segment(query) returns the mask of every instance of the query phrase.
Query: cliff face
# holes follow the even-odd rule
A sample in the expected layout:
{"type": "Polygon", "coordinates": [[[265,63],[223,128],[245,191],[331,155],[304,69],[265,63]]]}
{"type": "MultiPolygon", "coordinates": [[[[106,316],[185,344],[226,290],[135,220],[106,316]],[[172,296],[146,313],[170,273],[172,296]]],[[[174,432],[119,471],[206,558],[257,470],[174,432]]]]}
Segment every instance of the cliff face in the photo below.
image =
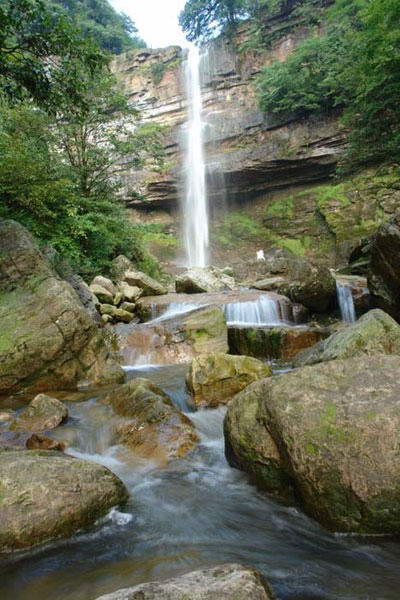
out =
{"type": "MultiPolygon", "coordinates": [[[[335,118],[331,116],[296,120],[293,116],[284,121],[266,116],[259,110],[256,96],[255,79],[262,66],[276,59],[283,60],[306,34],[305,30],[298,29],[276,41],[272,48],[262,53],[250,51],[240,52],[236,44],[219,41],[214,43],[202,65],[202,84],[207,150],[207,166],[211,204],[218,203],[224,183],[227,199],[241,201],[287,185],[306,184],[326,179],[333,170],[342,149],[344,141],[335,118]]],[[[145,119],[164,124],[166,131],[166,165],[163,172],[145,171],[127,172],[124,178],[123,197],[128,206],[140,208],[173,208],[177,203],[181,188],[182,156],[180,142],[182,126],[186,118],[186,103],[182,63],[184,54],[178,46],[164,49],[130,52],[115,59],[113,66],[121,85],[145,119]]]]}

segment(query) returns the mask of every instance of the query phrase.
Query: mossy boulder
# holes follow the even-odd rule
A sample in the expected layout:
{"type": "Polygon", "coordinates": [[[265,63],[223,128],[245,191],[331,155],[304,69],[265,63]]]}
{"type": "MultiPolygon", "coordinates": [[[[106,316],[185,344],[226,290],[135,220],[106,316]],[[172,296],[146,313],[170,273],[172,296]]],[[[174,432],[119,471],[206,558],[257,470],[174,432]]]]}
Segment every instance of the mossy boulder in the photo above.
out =
{"type": "Polygon", "coordinates": [[[312,346],[322,339],[326,338],[329,334],[326,329],[318,327],[301,326],[295,327],[256,327],[252,328],[236,326],[228,327],[228,335],[229,349],[232,354],[246,355],[260,358],[290,360],[303,350],[312,346]]]}
{"type": "Polygon", "coordinates": [[[111,405],[116,414],[126,419],[116,426],[117,440],[131,449],[138,455],[155,460],[161,463],[166,463],[170,460],[183,457],[196,446],[199,440],[191,421],[175,407],[167,394],[152,382],[143,378],[137,378],[117,388],[103,398],[102,402],[111,405]]]}
{"type": "Polygon", "coordinates": [[[97,464],[73,458],[56,451],[37,451],[9,451],[1,452],[0,469],[0,552],[9,552],[27,548],[59,538],[69,537],[83,527],[92,525],[111,508],[127,500],[128,494],[122,482],[106,468],[97,464]]]}
{"type": "Polygon", "coordinates": [[[133,587],[119,590],[113,593],[101,596],[96,600],[162,600],[260,600],[274,600],[275,597],[269,585],[260,573],[254,569],[236,564],[223,564],[208,569],[191,572],[176,578],[160,582],[150,582],[133,587]]]}
{"type": "Polygon", "coordinates": [[[118,322],[129,323],[133,320],[133,313],[122,308],[118,308],[115,306],[108,304],[101,304],[99,307],[100,313],[103,315],[107,315],[111,317],[112,321],[118,322]]]}
{"type": "Polygon", "coordinates": [[[11,424],[10,429],[17,431],[24,431],[37,432],[54,429],[68,417],[68,411],[66,406],[59,400],[45,394],[39,394],[31,401],[27,408],[23,410],[16,420],[11,424]]]}
{"type": "Polygon", "coordinates": [[[194,358],[190,366],[187,378],[187,385],[191,395],[191,403],[195,408],[204,407],[213,408],[229,402],[233,397],[237,393],[253,382],[266,377],[270,377],[272,373],[270,367],[264,363],[254,358],[246,356],[234,356],[222,353],[214,353],[210,354],[202,354],[194,358]]]}
{"type": "Polygon", "coordinates": [[[294,362],[295,366],[303,366],[336,359],[342,359],[364,355],[385,354],[400,355],[400,327],[394,319],[380,309],[374,309],[365,314],[356,322],[338,331],[314,346],[298,354],[294,362]]]}
{"type": "Polygon", "coordinates": [[[322,313],[326,311],[332,303],[336,296],[336,281],[328,268],[322,265],[316,264],[303,258],[295,257],[291,257],[288,263],[286,278],[288,282],[280,286],[279,292],[287,296],[294,302],[300,303],[313,312],[322,313]]]}
{"type": "Polygon", "coordinates": [[[287,498],[294,493],[307,512],[331,530],[348,532],[400,534],[400,460],[398,434],[400,427],[400,400],[398,379],[400,357],[377,355],[330,362],[300,369],[287,374],[254,383],[237,395],[229,406],[225,421],[227,457],[230,463],[246,471],[255,478],[260,488],[287,498]]]}
{"type": "Polygon", "coordinates": [[[376,234],[372,239],[371,248],[371,257],[368,275],[368,286],[370,290],[372,305],[382,309],[400,322],[400,212],[397,212],[395,216],[388,222],[381,225],[376,234]]]}
{"type": "Polygon", "coordinates": [[[30,234],[17,222],[0,220],[0,392],[14,392],[23,388],[38,391],[76,387],[79,383],[86,382],[97,384],[109,383],[123,380],[124,373],[116,361],[104,335],[87,313],[74,289],[65,281],[60,280],[40,251],[30,234]]]}
{"type": "Polygon", "coordinates": [[[175,283],[176,293],[186,293],[191,294],[207,292],[219,292],[229,288],[226,283],[227,279],[230,282],[234,283],[234,281],[231,277],[218,273],[218,276],[212,267],[193,267],[177,277],[175,283]]]}
{"type": "Polygon", "coordinates": [[[127,283],[130,287],[136,287],[142,290],[143,296],[162,295],[167,293],[166,288],[160,283],[148,275],[140,271],[134,270],[129,270],[123,274],[123,281],[127,283]]]}

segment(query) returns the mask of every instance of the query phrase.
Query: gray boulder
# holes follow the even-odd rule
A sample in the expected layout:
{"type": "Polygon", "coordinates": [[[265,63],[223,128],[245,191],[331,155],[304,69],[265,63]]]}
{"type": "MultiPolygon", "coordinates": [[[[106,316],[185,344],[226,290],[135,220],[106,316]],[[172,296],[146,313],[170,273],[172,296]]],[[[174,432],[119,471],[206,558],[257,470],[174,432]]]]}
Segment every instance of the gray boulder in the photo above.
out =
{"type": "Polygon", "coordinates": [[[54,429],[68,417],[68,411],[66,406],[58,399],[44,394],[39,394],[32,400],[28,406],[11,425],[10,429],[17,431],[24,431],[37,432],[54,429]]]}
{"type": "Polygon", "coordinates": [[[270,587],[259,572],[251,568],[235,564],[223,564],[208,569],[191,572],[176,578],[160,582],[152,582],[143,584],[130,588],[119,590],[113,593],[101,596],[96,600],[237,600],[274,600],[275,597],[270,587]]]}
{"type": "Polygon", "coordinates": [[[8,552],[27,548],[59,538],[69,537],[83,527],[91,525],[113,507],[127,500],[128,494],[123,484],[116,476],[103,466],[86,461],[76,459],[55,451],[38,450],[30,451],[10,451],[1,452],[0,469],[1,492],[0,497],[0,552],[8,552]]]}
{"type": "Polygon", "coordinates": [[[398,433],[400,429],[400,399],[398,377],[400,366],[400,357],[379,355],[345,360],[331,361],[254,383],[237,395],[229,406],[225,421],[226,449],[228,459],[231,464],[246,471],[261,488],[286,499],[294,496],[299,499],[306,511],[328,528],[334,531],[395,534],[400,534],[400,455],[398,451],[398,433]]]}
{"type": "Polygon", "coordinates": [[[365,314],[355,323],[345,327],[308,349],[298,354],[293,364],[298,367],[336,359],[342,359],[364,355],[385,354],[400,355],[400,327],[395,320],[381,310],[375,309],[365,314]]]}
{"type": "Polygon", "coordinates": [[[110,383],[123,380],[124,374],[114,357],[110,346],[102,333],[86,311],[72,287],[58,277],[40,251],[30,234],[17,222],[0,220],[0,393],[13,392],[25,388],[37,391],[65,388],[75,388],[81,381],[96,384],[110,383]]]}

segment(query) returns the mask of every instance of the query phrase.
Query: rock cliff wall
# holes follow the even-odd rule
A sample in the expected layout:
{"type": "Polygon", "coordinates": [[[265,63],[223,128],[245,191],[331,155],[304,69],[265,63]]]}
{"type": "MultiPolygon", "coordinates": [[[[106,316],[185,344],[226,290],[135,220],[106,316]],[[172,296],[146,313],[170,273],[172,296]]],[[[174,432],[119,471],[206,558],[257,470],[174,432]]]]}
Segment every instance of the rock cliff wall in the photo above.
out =
{"type": "MultiPolygon", "coordinates": [[[[206,124],[207,166],[211,204],[216,204],[221,197],[221,182],[225,183],[226,199],[242,201],[269,191],[296,184],[306,184],[326,179],[332,172],[343,147],[344,139],[334,115],[297,120],[294,115],[281,122],[259,111],[256,95],[255,79],[262,66],[276,59],[283,60],[307,34],[306,29],[299,29],[278,39],[271,48],[263,52],[239,51],[242,40],[234,42],[215,41],[202,63],[202,81],[204,116],[206,124]]],[[[185,53],[178,46],[163,49],[134,51],[116,58],[112,66],[122,87],[144,118],[164,125],[166,133],[166,165],[162,171],[128,171],[124,178],[123,197],[128,206],[140,208],[174,208],[177,204],[181,187],[182,154],[180,140],[187,109],[182,64],[185,53]]]]}

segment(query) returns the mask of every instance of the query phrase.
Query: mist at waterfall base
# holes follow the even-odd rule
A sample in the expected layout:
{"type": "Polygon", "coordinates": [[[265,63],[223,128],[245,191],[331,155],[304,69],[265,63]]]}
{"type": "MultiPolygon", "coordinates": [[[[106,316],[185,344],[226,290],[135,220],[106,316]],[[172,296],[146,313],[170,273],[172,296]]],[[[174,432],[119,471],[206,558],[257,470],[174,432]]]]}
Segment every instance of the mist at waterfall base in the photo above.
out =
{"type": "Polygon", "coordinates": [[[259,568],[273,584],[276,595],[281,600],[361,600],[374,599],[397,600],[400,587],[400,545],[377,539],[336,536],[324,530],[297,508],[284,506],[256,490],[243,473],[229,467],[225,459],[222,425],[225,408],[188,413],[185,384],[186,366],[179,365],[135,372],[133,376],[144,376],[162,386],[178,407],[185,410],[194,423],[201,437],[200,447],[185,459],[172,462],[168,467],[158,468],[150,461],[136,456],[124,447],[113,445],[113,414],[111,408],[92,399],[85,402],[69,402],[70,416],[67,423],[53,432],[52,436],[70,440],[69,454],[104,464],[123,479],[130,492],[130,500],[126,506],[113,511],[93,528],[67,540],[3,560],[0,582],[0,597],[9,600],[93,600],[102,594],[147,581],[173,577],[187,571],[227,562],[236,562],[259,568]]]}
{"type": "Polygon", "coordinates": [[[201,91],[200,72],[201,55],[199,49],[195,46],[191,46],[188,51],[187,59],[184,64],[185,72],[186,94],[188,105],[188,120],[185,128],[184,143],[185,165],[185,188],[183,200],[183,235],[185,251],[185,267],[204,267],[208,264],[209,240],[209,230],[205,164],[203,134],[204,125],[202,119],[203,108],[201,91]]]}

